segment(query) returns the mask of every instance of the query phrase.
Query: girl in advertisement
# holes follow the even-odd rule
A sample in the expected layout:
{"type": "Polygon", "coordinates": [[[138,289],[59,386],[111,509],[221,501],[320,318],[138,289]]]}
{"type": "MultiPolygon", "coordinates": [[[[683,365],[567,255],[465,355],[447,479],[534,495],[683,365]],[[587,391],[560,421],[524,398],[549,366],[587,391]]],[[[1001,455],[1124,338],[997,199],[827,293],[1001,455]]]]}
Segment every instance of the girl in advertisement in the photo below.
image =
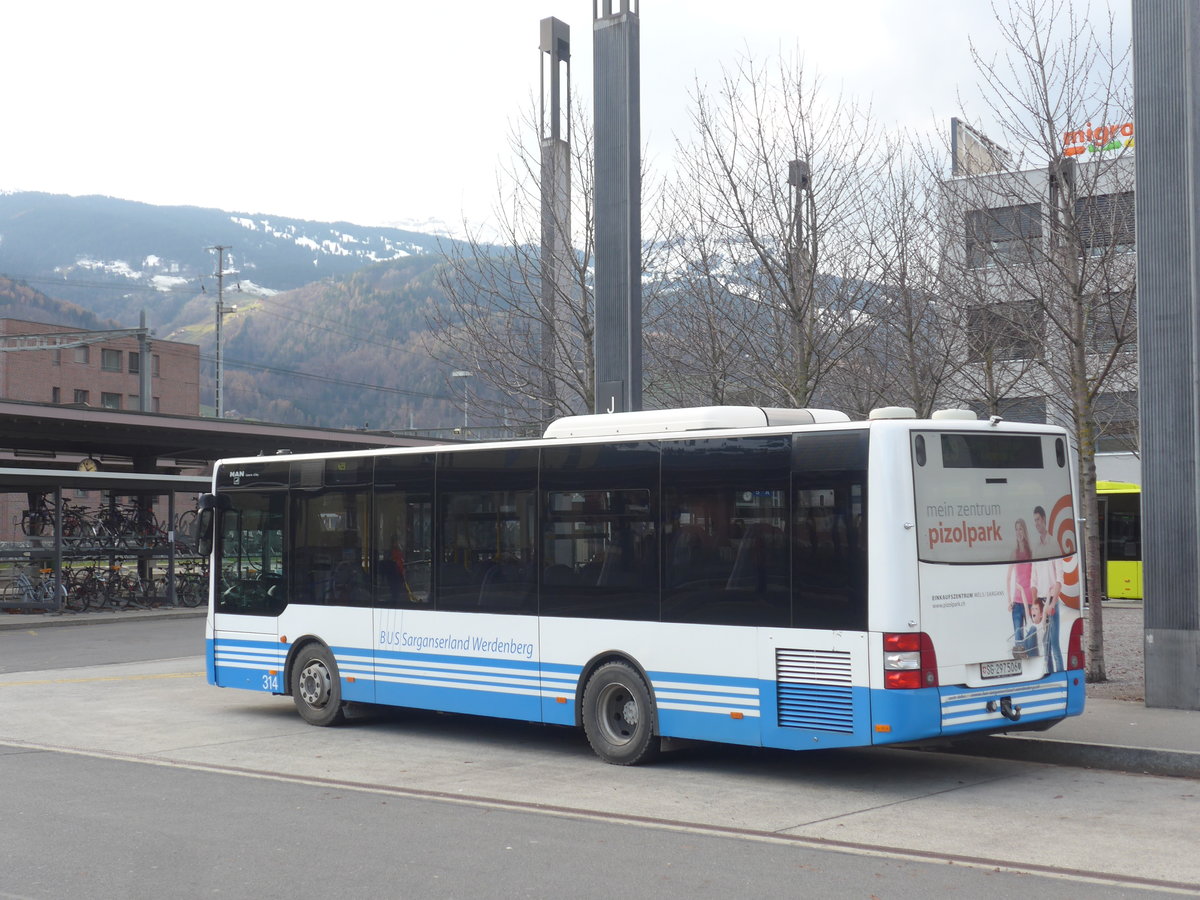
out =
{"type": "MultiPolygon", "coordinates": [[[[1033,598],[1032,589],[1032,555],[1027,526],[1023,519],[1017,519],[1014,524],[1017,541],[1013,557],[1016,562],[1010,567],[1008,575],[1008,607],[1011,615],[1013,627],[1013,657],[1030,655],[1025,625],[1029,613],[1030,603],[1033,598]]],[[[1036,642],[1036,632],[1031,628],[1030,633],[1036,642]]]]}

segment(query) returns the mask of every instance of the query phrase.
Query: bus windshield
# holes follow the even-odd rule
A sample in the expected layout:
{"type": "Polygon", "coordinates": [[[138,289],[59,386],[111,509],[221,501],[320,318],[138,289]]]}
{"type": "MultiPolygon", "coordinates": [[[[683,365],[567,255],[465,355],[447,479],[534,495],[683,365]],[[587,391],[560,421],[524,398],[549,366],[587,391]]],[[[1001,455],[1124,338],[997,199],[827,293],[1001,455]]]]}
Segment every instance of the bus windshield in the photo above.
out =
{"type": "Polygon", "coordinates": [[[987,564],[1022,559],[1044,559],[1061,557],[1074,552],[1074,515],[1064,439],[1060,435],[915,432],[912,437],[919,559],[926,562],[960,564],[987,564]]]}

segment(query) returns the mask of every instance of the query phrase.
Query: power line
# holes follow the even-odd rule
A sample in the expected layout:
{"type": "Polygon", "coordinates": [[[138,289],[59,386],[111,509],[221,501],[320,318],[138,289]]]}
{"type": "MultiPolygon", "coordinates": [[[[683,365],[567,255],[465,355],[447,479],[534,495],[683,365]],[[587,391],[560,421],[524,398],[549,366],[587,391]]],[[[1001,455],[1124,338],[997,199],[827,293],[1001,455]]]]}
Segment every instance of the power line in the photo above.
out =
{"type": "MultiPolygon", "coordinates": [[[[445,395],[432,394],[379,385],[372,385],[364,382],[350,381],[322,375],[226,358],[224,362],[226,366],[257,370],[275,374],[306,378],[338,386],[353,387],[426,399],[449,401],[453,402],[456,398],[445,395]]],[[[215,362],[215,356],[201,355],[201,359],[207,362],[215,362]]]]}

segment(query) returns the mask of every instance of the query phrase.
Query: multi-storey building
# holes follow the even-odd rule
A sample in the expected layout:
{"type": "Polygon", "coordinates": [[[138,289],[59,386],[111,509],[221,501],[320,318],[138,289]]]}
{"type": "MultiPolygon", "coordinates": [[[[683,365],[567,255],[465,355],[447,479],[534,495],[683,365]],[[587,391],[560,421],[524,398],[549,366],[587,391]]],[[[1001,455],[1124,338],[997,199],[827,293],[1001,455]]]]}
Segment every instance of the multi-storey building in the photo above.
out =
{"type": "Polygon", "coordinates": [[[1026,421],[1049,421],[1072,428],[1070,366],[1078,345],[1089,385],[1098,389],[1091,400],[1100,478],[1140,481],[1137,463],[1136,252],[1132,153],[1105,156],[1132,144],[1132,125],[1065,133],[1063,159],[1045,168],[1021,169],[1012,166],[1006,151],[955,119],[953,128],[954,167],[943,187],[952,238],[946,252],[948,294],[966,322],[965,362],[957,392],[980,412],[1026,421]]]}

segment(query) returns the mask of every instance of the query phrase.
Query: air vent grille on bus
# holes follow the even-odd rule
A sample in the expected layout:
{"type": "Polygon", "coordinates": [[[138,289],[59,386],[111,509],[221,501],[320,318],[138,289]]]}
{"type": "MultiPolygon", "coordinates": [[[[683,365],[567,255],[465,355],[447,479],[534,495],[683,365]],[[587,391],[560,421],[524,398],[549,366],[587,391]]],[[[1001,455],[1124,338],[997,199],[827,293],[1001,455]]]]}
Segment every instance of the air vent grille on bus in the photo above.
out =
{"type": "Polygon", "coordinates": [[[778,718],[780,726],[848,733],[853,733],[853,694],[851,672],[851,657],[849,651],[776,649],[776,675],[778,698],[778,718]]]}

